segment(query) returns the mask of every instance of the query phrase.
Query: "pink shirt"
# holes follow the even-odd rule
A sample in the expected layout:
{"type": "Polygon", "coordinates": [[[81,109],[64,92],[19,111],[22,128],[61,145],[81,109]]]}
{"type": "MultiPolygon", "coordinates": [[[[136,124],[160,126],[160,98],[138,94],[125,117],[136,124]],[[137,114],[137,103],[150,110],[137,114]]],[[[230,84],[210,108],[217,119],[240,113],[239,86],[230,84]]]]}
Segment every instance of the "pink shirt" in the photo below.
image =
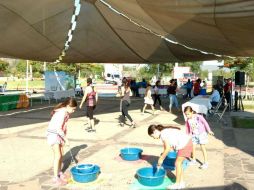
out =
{"type": "Polygon", "coordinates": [[[201,134],[205,132],[211,131],[211,130],[208,123],[207,122],[203,116],[198,114],[193,114],[193,117],[191,119],[187,119],[186,124],[187,135],[188,134],[201,134]]]}
{"type": "Polygon", "coordinates": [[[64,138],[66,134],[67,130],[67,128],[66,124],[69,118],[69,115],[66,109],[67,108],[61,108],[56,110],[50,121],[48,126],[47,133],[51,133],[56,134],[62,138],[64,138]]]}

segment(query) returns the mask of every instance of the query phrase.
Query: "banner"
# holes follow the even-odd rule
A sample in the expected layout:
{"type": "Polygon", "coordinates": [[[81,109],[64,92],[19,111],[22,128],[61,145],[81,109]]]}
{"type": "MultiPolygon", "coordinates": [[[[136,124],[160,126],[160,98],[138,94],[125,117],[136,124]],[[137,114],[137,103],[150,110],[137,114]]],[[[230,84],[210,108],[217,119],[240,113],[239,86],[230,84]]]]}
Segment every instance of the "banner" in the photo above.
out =
{"type": "Polygon", "coordinates": [[[46,71],[45,74],[45,91],[63,91],[76,88],[75,87],[75,83],[74,76],[69,75],[62,71],[46,71]]]}

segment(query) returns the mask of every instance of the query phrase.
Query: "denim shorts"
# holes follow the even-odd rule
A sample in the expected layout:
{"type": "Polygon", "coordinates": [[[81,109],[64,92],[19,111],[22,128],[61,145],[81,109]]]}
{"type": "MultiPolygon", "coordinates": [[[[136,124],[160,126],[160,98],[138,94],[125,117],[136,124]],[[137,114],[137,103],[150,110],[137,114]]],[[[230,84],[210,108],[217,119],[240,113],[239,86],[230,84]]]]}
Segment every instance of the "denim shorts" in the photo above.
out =
{"type": "Polygon", "coordinates": [[[203,133],[201,134],[193,134],[192,136],[192,140],[193,144],[201,144],[201,145],[209,143],[208,142],[208,134],[207,133],[203,133]]]}

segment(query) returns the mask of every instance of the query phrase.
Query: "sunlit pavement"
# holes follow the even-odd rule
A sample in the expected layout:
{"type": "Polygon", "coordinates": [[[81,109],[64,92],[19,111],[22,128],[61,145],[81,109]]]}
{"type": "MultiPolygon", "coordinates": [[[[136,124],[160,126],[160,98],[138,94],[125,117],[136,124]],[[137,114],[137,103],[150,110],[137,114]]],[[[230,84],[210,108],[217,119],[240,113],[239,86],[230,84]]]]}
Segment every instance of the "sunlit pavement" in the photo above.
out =
{"type": "MultiPolygon", "coordinates": [[[[143,105],[143,98],[133,98],[130,108],[130,114],[137,124],[137,128],[133,129],[126,125],[123,127],[118,126],[119,108],[119,99],[113,98],[104,98],[99,100],[95,115],[97,123],[97,133],[89,133],[85,130],[86,126],[86,119],[82,116],[86,113],[82,110],[78,110],[69,121],[69,137],[73,154],[75,154],[79,163],[93,163],[101,166],[101,173],[96,181],[86,184],[78,184],[71,181],[67,186],[57,187],[52,184],[52,161],[53,157],[51,149],[46,142],[45,133],[51,110],[54,105],[46,103],[42,104],[38,103],[33,105],[33,111],[25,110],[14,110],[0,113],[0,141],[1,147],[0,162],[0,189],[5,190],[30,189],[28,190],[48,189],[131,189],[132,185],[136,180],[135,175],[137,169],[147,166],[151,166],[151,163],[157,160],[158,156],[162,151],[162,143],[151,138],[147,135],[147,128],[150,124],[155,123],[178,125],[184,126],[184,121],[181,113],[171,114],[166,111],[161,111],[157,110],[154,116],[149,108],[143,116],[140,111],[143,105]],[[130,146],[142,148],[145,159],[134,162],[127,162],[122,160],[119,156],[119,152],[121,148],[130,146]]],[[[231,128],[230,113],[226,113],[225,118],[228,124],[225,126],[221,123],[216,121],[210,120],[211,127],[215,133],[214,137],[209,137],[209,143],[207,147],[209,163],[209,168],[206,170],[199,169],[199,165],[188,167],[185,174],[185,179],[188,189],[254,189],[254,156],[254,137],[254,129],[235,129],[231,128]]],[[[75,164],[71,162],[69,150],[67,148],[65,158],[66,173],[69,173],[70,168],[75,164]]],[[[199,148],[197,157],[202,163],[203,157],[199,148]]],[[[164,106],[167,110],[168,104],[167,99],[163,99],[164,106]]],[[[248,114],[253,117],[253,113],[249,112],[248,114]]]]}

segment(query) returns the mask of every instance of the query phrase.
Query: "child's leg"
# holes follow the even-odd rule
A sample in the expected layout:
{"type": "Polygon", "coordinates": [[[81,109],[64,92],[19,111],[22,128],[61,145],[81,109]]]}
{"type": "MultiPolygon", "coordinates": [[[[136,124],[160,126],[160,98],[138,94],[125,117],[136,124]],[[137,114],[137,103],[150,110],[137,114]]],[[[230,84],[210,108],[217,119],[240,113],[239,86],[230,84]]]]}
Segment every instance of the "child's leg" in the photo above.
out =
{"type": "Polygon", "coordinates": [[[202,144],[200,145],[201,147],[204,158],[204,163],[207,163],[207,153],[206,149],[205,144],[202,144]]]}
{"type": "Polygon", "coordinates": [[[196,160],[196,144],[193,143],[192,154],[192,158],[195,162],[196,160]]]}
{"type": "Polygon", "coordinates": [[[145,104],[143,108],[142,113],[144,113],[147,106],[147,104],[145,104]]]}
{"type": "Polygon", "coordinates": [[[155,109],[154,111],[154,107],[151,103],[151,108],[154,115],[155,109]]]}
{"type": "Polygon", "coordinates": [[[60,171],[60,165],[61,167],[60,163],[62,158],[60,145],[59,144],[55,144],[53,145],[52,146],[52,147],[54,155],[53,167],[54,177],[56,177],[57,178],[60,171]]]}
{"type": "Polygon", "coordinates": [[[90,119],[90,121],[91,129],[95,130],[94,119],[90,119]]]}
{"type": "Polygon", "coordinates": [[[176,169],[176,184],[181,184],[179,183],[183,181],[183,171],[182,164],[185,158],[185,157],[178,156],[175,163],[176,169]]]}

